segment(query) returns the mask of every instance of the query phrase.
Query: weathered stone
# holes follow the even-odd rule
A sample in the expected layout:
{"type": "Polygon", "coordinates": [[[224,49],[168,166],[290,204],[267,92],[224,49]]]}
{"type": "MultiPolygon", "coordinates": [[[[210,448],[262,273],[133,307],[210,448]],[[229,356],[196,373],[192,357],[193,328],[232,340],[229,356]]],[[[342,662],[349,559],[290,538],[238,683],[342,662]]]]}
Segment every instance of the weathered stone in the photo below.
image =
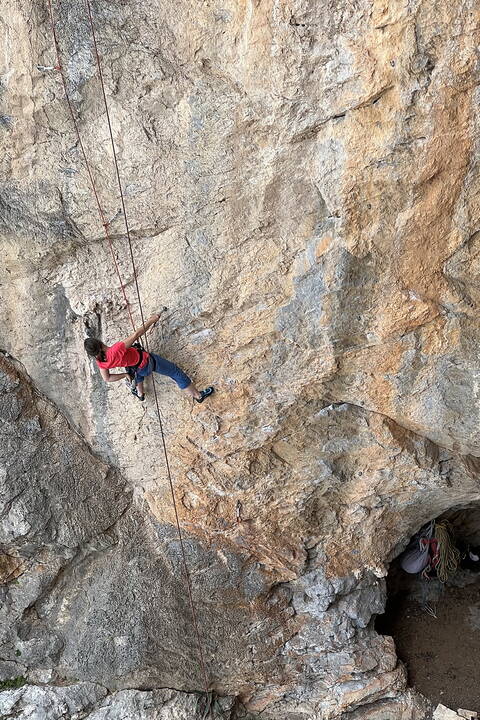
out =
{"type": "MultiPolygon", "coordinates": [[[[83,443],[46,401],[36,398],[26,383],[11,382],[0,403],[0,408],[17,406],[20,414],[14,427],[3,418],[5,482],[3,527],[13,527],[9,520],[17,502],[22,531],[6,533],[3,546],[22,555],[26,570],[6,586],[3,614],[3,657],[14,662],[16,658],[33,670],[54,670],[56,679],[86,679],[112,688],[139,685],[175,686],[189,690],[202,686],[197,648],[183,574],[182,558],[176,530],[131,506],[122,478],[91,455],[83,443]],[[61,454],[65,476],[57,468],[61,454]],[[33,520],[27,507],[35,508],[33,520]],[[44,546],[38,542],[43,532],[44,546]],[[36,420],[32,436],[32,418],[36,420]]],[[[237,693],[246,683],[240,671],[255,646],[257,661],[276,673],[273,657],[285,634],[293,633],[294,624],[280,606],[271,611],[265,601],[269,580],[251,559],[226,547],[204,548],[192,537],[185,533],[185,548],[191,561],[195,558],[192,588],[202,626],[210,630],[202,637],[213,680],[237,693]],[[272,636],[262,649],[263,638],[272,636]]],[[[6,378],[16,378],[15,372],[1,359],[0,368],[6,378]]],[[[253,668],[252,681],[258,671],[253,668]]]]}
{"type": "MultiPolygon", "coordinates": [[[[409,538],[404,528],[388,520],[389,487],[384,470],[391,456],[401,456],[407,485],[413,470],[423,498],[431,482],[439,512],[460,497],[480,498],[467,464],[449,460],[448,483],[438,471],[439,451],[432,453],[430,444],[392,425],[381,417],[369,416],[362,410],[344,405],[321,410],[304,430],[301,445],[292,446],[300,462],[311,453],[308,444],[336,429],[322,447],[321,468],[329,468],[328,484],[321,495],[327,503],[338,492],[356,494],[346,506],[348,521],[340,519],[338,535],[330,524],[333,546],[319,540],[326,527],[319,526],[317,540],[304,551],[304,569],[296,580],[284,582],[268,594],[276,574],[248,561],[243,549],[232,551],[221,537],[208,551],[187,535],[188,557],[194,568],[193,587],[201,627],[211,629],[204,637],[209,674],[218,689],[241,697],[250,712],[264,711],[265,717],[335,715],[343,710],[394,695],[405,686],[405,674],[397,665],[393,644],[370,629],[372,615],[383,610],[384,588],[376,576],[361,569],[369,553],[375,567],[381,560],[381,551],[409,538]],[[372,479],[379,473],[377,513],[360,514],[358,531],[349,507],[369,505],[370,488],[363,483],[363,466],[372,479]],[[375,543],[375,531],[390,527],[388,545],[375,543]],[[325,575],[328,568],[337,567],[337,574],[325,575]],[[248,661],[251,667],[250,676],[243,674],[248,661]],[[215,598],[214,605],[204,601],[209,597],[215,598]],[[355,470],[349,469],[352,456],[355,470]]],[[[6,462],[5,482],[11,497],[20,497],[27,487],[31,504],[38,507],[36,519],[27,533],[7,535],[7,551],[24,556],[25,572],[8,585],[3,653],[8,661],[18,659],[32,671],[51,670],[54,678],[90,680],[112,688],[152,685],[189,689],[202,688],[175,533],[171,527],[155,522],[144,504],[129,507],[121,479],[90,456],[87,449],[46,401],[38,398],[4,361],[5,386],[11,389],[3,395],[3,408],[17,407],[16,422],[3,422],[8,457],[22,458],[22,475],[14,462],[6,462]],[[62,486],[62,503],[70,509],[68,529],[62,530],[62,515],[50,526],[41,519],[51,515],[50,505],[61,489],[44,483],[46,476],[54,478],[60,443],[62,462],[75,468],[75,484],[62,486]],[[42,527],[51,528],[44,548],[35,540],[42,527]],[[95,486],[94,497],[86,487],[95,486]],[[97,502],[106,494],[97,512],[97,502]]],[[[321,504],[314,515],[299,515],[311,538],[321,504]]],[[[303,482],[317,488],[316,478],[308,474],[303,482]]],[[[8,504],[3,515],[10,518],[13,505],[8,504]]],[[[398,484],[402,476],[399,472],[392,481],[398,484]]],[[[286,568],[290,577],[295,561],[286,568]]],[[[402,511],[398,497],[395,512],[402,511]]],[[[413,522],[424,522],[421,513],[413,522]]]]}
{"type": "Polygon", "coordinates": [[[0,664],[0,681],[11,680],[19,677],[23,677],[26,673],[27,668],[20,663],[12,661],[3,662],[3,660],[0,664]]]}
{"type": "Polygon", "coordinates": [[[457,713],[460,717],[465,718],[465,720],[474,720],[478,717],[478,713],[475,711],[458,708],[457,713]]]}
{"type": "MultiPolygon", "coordinates": [[[[410,474],[415,471],[417,488],[423,499],[431,486],[435,498],[411,520],[420,524],[434,507],[440,512],[455,500],[480,498],[469,464],[449,459],[447,476],[439,472],[440,449],[432,452],[431,444],[361,409],[343,405],[321,410],[304,430],[301,445],[291,445],[299,460],[311,453],[308,444],[336,429],[320,450],[321,468],[329,468],[328,484],[320,496],[327,503],[341,490],[345,498],[356,493],[346,505],[346,519],[338,514],[338,530],[328,524],[331,541],[320,540],[326,528],[320,524],[315,542],[309,541],[297,579],[271,586],[281,569],[267,571],[220,536],[208,550],[192,537],[186,536],[187,555],[193,566],[193,587],[210,676],[218,690],[240,697],[250,712],[262,710],[266,717],[333,717],[343,710],[395,695],[405,687],[405,673],[398,665],[391,639],[376,635],[371,626],[372,616],[384,609],[384,583],[362,565],[369,555],[374,568],[381,562],[381,553],[408,539],[408,529],[389,519],[388,500],[391,491],[385,470],[391,457],[402,457],[395,479],[397,492],[404,472],[407,502],[412,505],[410,474]],[[371,488],[363,483],[364,470],[378,489],[371,511],[358,517],[358,532],[350,507],[369,507],[371,488]],[[380,528],[391,528],[388,536],[375,537],[380,528]]],[[[6,535],[7,551],[22,556],[26,571],[7,585],[4,617],[3,657],[11,662],[17,659],[29,669],[29,677],[51,670],[50,681],[85,679],[112,688],[171,685],[188,691],[202,686],[175,530],[153,519],[145,503],[130,505],[121,478],[93,456],[47,401],[34,395],[26,383],[3,361],[2,369],[9,392],[3,394],[3,408],[17,407],[16,422],[3,422],[7,458],[22,458],[22,474],[16,463],[6,460],[5,487],[12,489],[6,497],[22,497],[26,492],[38,514],[26,533],[6,535]],[[62,462],[77,482],[55,489],[55,476],[60,446],[62,462]],[[68,526],[60,514],[54,524],[43,523],[58,506],[53,501],[61,490],[63,505],[70,509],[68,526]],[[36,539],[42,531],[47,543],[41,547],[36,539]]],[[[313,516],[309,505],[299,517],[312,539],[321,504],[313,516]]],[[[316,478],[308,474],[302,482],[317,488],[316,478]]],[[[10,518],[13,505],[6,503],[4,517],[10,518]]],[[[290,561],[285,577],[290,577],[296,561],[290,561]]],[[[394,513],[402,512],[399,494],[394,513]]],[[[26,517],[23,505],[17,516],[26,517]]]]}
{"type": "MultiPolygon", "coordinates": [[[[159,379],[160,402],[210,680],[217,691],[240,697],[252,711],[277,720],[332,718],[348,710],[351,718],[419,720],[424,710],[405,689],[406,680],[390,639],[376,635],[372,620],[386,601],[382,580],[389,561],[424,522],[448,509],[480,502],[478,396],[478,285],[479,211],[477,54],[480,12],[475,1],[363,0],[198,3],[182,0],[176,3],[93,3],[144,310],[170,307],[165,322],[149,336],[152,347],[184,367],[201,384],[214,383],[216,396],[193,410],[171,381],[159,379]]],[[[1,23],[4,38],[0,72],[1,265],[0,347],[19,361],[47,401],[2,361],[1,388],[0,546],[2,656],[7,668],[17,661],[32,682],[87,681],[134,693],[108,695],[103,709],[116,719],[132,703],[151,701],[138,688],[202,689],[162,446],[149,383],[146,405],[135,404],[124,388],[103,384],[81,347],[87,330],[111,342],[130,333],[129,322],[57,73],[41,70],[56,63],[45,4],[5,0],[1,23]],[[86,447],[67,422],[86,438],[86,447]]],[[[122,278],[138,325],[140,320],[87,18],[82,2],[53,3],[69,90],[113,238],[122,278]]]]}
{"type": "Polygon", "coordinates": [[[433,713],[433,720],[457,720],[460,716],[453,710],[441,704],[438,704],[433,713]]]}
{"type": "Polygon", "coordinates": [[[204,703],[195,695],[189,695],[167,690],[148,692],[131,691],[125,690],[114,694],[102,702],[100,707],[88,716],[88,720],[115,720],[119,718],[133,718],[140,720],[168,720],[173,717],[177,720],[200,720],[209,715],[215,720],[222,718],[231,718],[232,701],[227,699],[214,704],[210,712],[208,712],[209,706],[204,703]]]}
{"type": "Polygon", "coordinates": [[[85,711],[92,709],[97,702],[107,695],[106,690],[98,685],[87,683],[82,683],[76,685],[61,687],[50,687],[46,688],[34,686],[27,686],[12,690],[0,692],[0,717],[5,719],[14,717],[23,720],[58,720],[64,717],[68,720],[85,717],[85,711]]]}
{"type": "Polygon", "coordinates": [[[188,694],[167,690],[149,691],[125,690],[110,694],[101,686],[89,683],[79,683],[62,687],[54,686],[46,687],[28,686],[13,690],[0,692],[0,717],[22,720],[114,720],[120,718],[124,720],[204,720],[207,716],[213,720],[249,720],[250,716],[242,711],[238,714],[231,699],[225,698],[215,698],[206,703],[205,699],[194,694],[188,694]]]}
{"type": "Polygon", "coordinates": [[[430,704],[420,695],[411,691],[407,691],[393,699],[384,699],[372,704],[367,705],[356,710],[351,713],[346,713],[341,716],[341,720],[428,720],[431,718],[431,711],[430,704]]]}

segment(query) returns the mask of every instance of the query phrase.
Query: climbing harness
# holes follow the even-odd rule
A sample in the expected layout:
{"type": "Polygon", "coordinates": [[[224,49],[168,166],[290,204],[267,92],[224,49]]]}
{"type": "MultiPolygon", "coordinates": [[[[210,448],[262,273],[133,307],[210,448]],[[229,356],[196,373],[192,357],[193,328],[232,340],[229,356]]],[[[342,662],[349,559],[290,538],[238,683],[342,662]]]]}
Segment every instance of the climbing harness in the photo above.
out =
{"type": "Polygon", "coordinates": [[[136,349],[139,354],[139,358],[138,362],[134,365],[125,367],[125,370],[130,377],[134,380],[137,371],[144,359],[146,352],[141,343],[137,341],[137,342],[133,343],[132,347],[136,349]]]}
{"type": "MultiPolygon", "coordinates": [[[[135,326],[130,305],[127,297],[118,262],[109,230],[109,224],[103,211],[77,123],[68,91],[67,83],[62,64],[60,48],[57,37],[55,22],[52,5],[52,0],[47,0],[48,4],[53,38],[57,59],[57,64],[53,68],[60,73],[66,99],[77,137],[96,203],[100,220],[109,245],[122,292],[129,313],[131,324],[135,331],[135,326]]],[[[209,683],[205,663],[203,647],[199,631],[195,606],[193,600],[191,581],[186,555],[185,547],[178,512],[172,475],[170,467],[165,437],[155,382],[153,382],[153,390],[168,479],[181,551],[183,570],[187,587],[192,618],[198,649],[200,664],[206,693],[209,694],[209,683]]],[[[97,45],[94,23],[91,8],[90,0],[85,0],[91,32],[98,73],[101,86],[118,186],[125,226],[136,293],[142,325],[145,330],[145,321],[135,262],[122,185],[104,83],[100,57],[97,45]]],[[[146,352],[150,353],[147,333],[145,335],[146,352]]]]}

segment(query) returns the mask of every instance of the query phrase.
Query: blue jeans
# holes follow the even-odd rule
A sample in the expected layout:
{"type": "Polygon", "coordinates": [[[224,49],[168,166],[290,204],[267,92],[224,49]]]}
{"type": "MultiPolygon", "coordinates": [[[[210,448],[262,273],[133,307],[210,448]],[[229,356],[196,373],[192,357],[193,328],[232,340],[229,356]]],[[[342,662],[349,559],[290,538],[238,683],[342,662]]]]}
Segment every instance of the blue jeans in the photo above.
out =
{"type": "Polygon", "coordinates": [[[150,353],[149,363],[143,368],[136,371],[136,383],[144,382],[142,381],[153,372],[167,376],[174,380],[177,384],[179,388],[183,390],[191,384],[191,380],[178,366],[156,354],[150,353]]]}

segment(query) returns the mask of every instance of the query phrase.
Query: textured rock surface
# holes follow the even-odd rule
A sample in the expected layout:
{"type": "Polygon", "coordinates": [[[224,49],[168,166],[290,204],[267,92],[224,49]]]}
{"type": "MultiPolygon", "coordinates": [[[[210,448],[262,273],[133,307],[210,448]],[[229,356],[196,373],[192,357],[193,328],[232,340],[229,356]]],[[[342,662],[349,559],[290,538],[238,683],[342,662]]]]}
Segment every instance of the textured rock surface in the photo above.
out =
{"type": "MultiPolygon", "coordinates": [[[[417,720],[425,712],[420,700],[405,692],[406,680],[390,639],[376,635],[371,620],[385,604],[383,577],[390,559],[422,523],[447,509],[479,502],[478,331],[478,70],[479,10],[474,0],[331,0],[153,3],[137,2],[93,3],[142,292],[147,313],[166,303],[171,310],[162,328],[151,333],[151,345],[218,391],[210,403],[191,408],[172,383],[160,379],[161,401],[210,677],[218,693],[240,697],[250,712],[281,720],[340,716],[417,720]]],[[[11,366],[2,362],[2,579],[2,677],[26,676],[32,683],[76,683],[84,714],[106,701],[112,719],[128,711],[112,709],[138,695],[97,696],[99,684],[111,691],[168,687],[192,691],[202,687],[153,405],[132,404],[121,387],[103,385],[81,350],[86,328],[110,342],[128,334],[129,326],[57,74],[36,68],[55,64],[45,5],[5,0],[0,21],[5,47],[0,63],[1,223],[0,347],[21,361],[43,399],[11,366]],[[91,451],[64,420],[82,433],[91,451]]],[[[139,318],[84,4],[65,0],[55,7],[65,67],[80,129],[91,158],[135,316],[139,318]]],[[[162,718],[163,695],[152,711],[162,718]]]]}
{"type": "Polygon", "coordinates": [[[441,704],[439,704],[435,709],[433,713],[433,720],[456,720],[459,718],[464,717],[469,719],[476,717],[477,713],[473,711],[472,712],[461,710],[457,713],[449,708],[441,704]]]}
{"type": "MultiPolygon", "coordinates": [[[[66,718],[97,720],[171,720],[202,720],[207,709],[202,700],[194,695],[189,695],[167,690],[145,692],[133,690],[120,691],[108,696],[105,689],[95,684],[83,683],[60,687],[48,687],[30,686],[0,693],[0,711],[2,718],[16,718],[20,720],[59,720],[66,718]]],[[[237,715],[229,699],[217,700],[210,713],[212,720],[219,718],[244,718],[248,720],[247,714],[237,715]]]]}
{"type": "MultiPolygon", "coordinates": [[[[47,401],[38,399],[6,362],[1,360],[2,395],[0,405],[3,445],[2,550],[9,563],[3,593],[1,649],[7,677],[19,677],[28,671],[33,682],[69,682],[81,678],[113,688],[135,686],[174,686],[188,691],[201,686],[194,637],[176,534],[171,526],[162,524],[130,502],[121,477],[95,458],[47,401]]],[[[269,583],[253,558],[200,545],[192,536],[185,543],[193,566],[192,590],[201,604],[201,621],[209,631],[204,635],[207,652],[216,659],[218,679],[224,690],[238,693],[244,684],[254,682],[259,671],[251,661],[252,651],[263,668],[258,677],[279,672],[272,661],[276,645],[293,633],[288,620],[293,611],[268,599],[269,583]]]]}

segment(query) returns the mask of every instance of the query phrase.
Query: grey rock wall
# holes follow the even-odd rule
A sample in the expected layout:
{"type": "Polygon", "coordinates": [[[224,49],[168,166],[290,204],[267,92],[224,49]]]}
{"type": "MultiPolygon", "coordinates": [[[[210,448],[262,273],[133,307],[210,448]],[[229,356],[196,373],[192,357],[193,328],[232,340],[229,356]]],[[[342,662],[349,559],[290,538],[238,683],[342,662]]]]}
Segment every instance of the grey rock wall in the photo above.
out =
{"type": "MultiPolygon", "coordinates": [[[[33,685],[0,693],[1,702],[28,706],[30,694],[47,704],[84,703],[87,710],[107,698],[96,711],[112,718],[131,702],[145,702],[154,717],[163,717],[163,704],[154,693],[121,693],[121,689],[175,688],[175,703],[194,702],[178,691],[200,691],[203,686],[176,529],[154,520],[145,501],[133,500],[120,473],[96,457],[53,405],[34,390],[26,376],[5,359],[0,359],[2,388],[1,403],[3,492],[1,564],[3,584],[1,658],[0,672],[5,679],[26,678],[33,685]]],[[[296,579],[278,583],[270,570],[220,537],[206,546],[187,533],[185,543],[210,683],[219,694],[237,697],[251,713],[274,718],[335,717],[340,710],[400,697],[406,683],[405,671],[397,662],[391,638],[376,635],[371,621],[385,606],[385,590],[380,570],[358,567],[368,548],[380,556],[386,536],[378,537],[379,526],[385,531],[400,508],[400,497],[391,510],[378,498],[369,510],[371,490],[355,483],[348,489],[354,443],[357,474],[374,462],[381,477],[392,451],[409,474],[415,466],[421,493],[435,492],[437,513],[456,502],[480,497],[480,491],[471,467],[443,458],[433,444],[389,426],[384,420],[365,426],[366,412],[349,406],[331,407],[319,413],[314,427],[305,430],[297,454],[310,453],[306,441],[320,437],[322,424],[338,423],[331,440],[324,445],[321,467],[342,483],[344,494],[357,493],[344,508],[350,519],[350,535],[332,534],[330,544],[311,542],[305,546],[304,564],[296,579]]],[[[388,547],[393,550],[409,536],[391,523],[388,547]]],[[[332,486],[325,498],[331,504],[336,492],[332,486]]],[[[435,504],[431,500],[421,512],[430,513],[435,504]]],[[[424,521],[420,514],[411,523],[424,521]]]]}
{"type": "Polygon", "coordinates": [[[0,711],[2,718],[16,718],[23,720],[58,720],[64,718],[75,718],[75,720],[116,720],[120,718],[128,720],[202,720],[208,714],[212,719],[223,718],[242,718],[248,720],[247,714],[242,712],[239,716],[232,707],[232,700],[214,700],[210,706],[197,696],[179,693],[167,690],[147,691],[125,690],[110,694],[100,685],[83,683],[60,687],[49,687],[29,686],[0,693],[0,711]]]}
{"type": "MultiPolygon", "coordinates": [[[[446,511],[480,502],[478,422],[478,74],[479,10],[474,0],[328,0],[262,0],[159,3],[113,1],[93,4],[142,297],[147,314],[166,304],[170,312],[150,336],[151,347],[182,366],[200,385],[215,384],[217,393],[208,403],[193,407],[169,380],[159,379],[161,407],[211,686],[228,705],[278,720],[353,718],[424,720],[429,708],[408,689],[391,640],[374,633],[374,616],[384,608],[387,564],[424,522],[446,511]]],[[[46,4],[4,0],[0,21],[3,42],[0,57],[0,348],[18,360],[15,366],[2,360],[0,562],[2,604],[0,672],[5,680],[26,677],[32,687],[2,692],[2,702],[19,701],[8,713],[28,713],[29,693],[46,708],[65,705],[64,714],[109,712],[113,718],[147,712],[182,717],[202,683],[175,531],[175,521],[150,385],[143,407],[118,386],[105,386],[81,347],[87,331],[110,343],[130,333],[128,317],[88,183],[58,74],[45,69],[55,62],[46,4]]],[[[136,323],[140,323],[92,44],[83,2],[53,3],[69,90],[112,234],[120,269],[136,323]]]]}

